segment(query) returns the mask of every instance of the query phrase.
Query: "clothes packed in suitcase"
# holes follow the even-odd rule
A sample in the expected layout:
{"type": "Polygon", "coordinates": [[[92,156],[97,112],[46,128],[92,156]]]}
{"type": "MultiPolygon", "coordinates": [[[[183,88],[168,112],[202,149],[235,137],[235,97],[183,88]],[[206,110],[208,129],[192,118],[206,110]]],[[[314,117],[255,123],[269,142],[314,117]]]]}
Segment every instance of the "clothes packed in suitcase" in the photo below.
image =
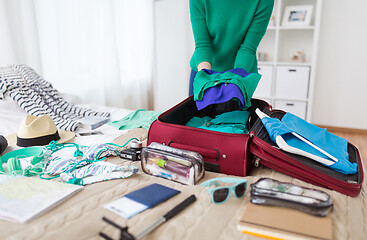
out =
{"type": "MultiPolygon", "coordinates": [[[[162,114],[151,125],[148,134],[148,143],[157,142],[181,149],[197,152],[202,155],[205,162],[205,170],[239,176],[246,176],[251,174],[251,167],[261,164],[277,171],[315,185],[331,189],[350,196],[356,196],[360,193],[363,180],[363,170],[359,150],[352,144],[345,141],[345,150],[347,165],[353,169],[348,172],[343,171],[344,165],[338,166],[334,168],[320,163],[322,158],[315,157],[320,160],[316,161],[307,155],[301,155],[297,152],[287,151],[277,145],[278,141],[272,139],[259,116],[259,111],[271,118],[282,119],[287,113],[281,110],[274,109],[265,101],[258,99],[251,99],[253,91],[256,87],[257,83],[253,89],[248,88],[243,91],[244,95],[248,100],[245,108],[248,113],[246,127],[242,133],[232,132],[234,133],[223,132],[208,128],[204,121],[204,127],[197,127],[187,126],[192,119],[199,118],[213,117],[227,111],[225,109],[237,110],[238,101],[229,100],[225,102],[212,104],[199,109],[197,96],[191,96],[162,114]]],[[[228,84],[228,74],[222,79],[215,78],[213,86],[219,83],[228,84]]],[[[327,138],[322,140],[327,145],[334,145],[329,143],[327,138]]],[[[322,139],[326,131],[324,128],[321,135],[322,139]]],[[[328,146],[329,150],[338,146],[328,146]]],[[[254,81],[254,77],[249,80],[254,81]]]]}

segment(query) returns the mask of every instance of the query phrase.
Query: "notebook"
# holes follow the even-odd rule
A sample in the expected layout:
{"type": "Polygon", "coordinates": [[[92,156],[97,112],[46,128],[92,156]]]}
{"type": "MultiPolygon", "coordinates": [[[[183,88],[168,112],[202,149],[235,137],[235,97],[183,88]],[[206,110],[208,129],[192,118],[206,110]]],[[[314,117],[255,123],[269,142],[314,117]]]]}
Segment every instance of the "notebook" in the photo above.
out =
{"type": "Polygon", "coordinates": [[[249,203],[245,210],[243,215],[237,227],[237,228],[244,233],[270,239],[303,239],[307,240],[318,239],[323,239],[327,240],[332,239],[332,224],[330,215],[325,217],[319,217],[307,214],[297,210],[278,207],[258,205],[249,203]]]}
{"type": "Polygon", "coordinates": [[[174,196],[181,192],[179,191],[159,184],[155,183],[142,188],[127,194],[121,198],[104,206],[108,209],[125,218],[129,218],[149,208],[151,208],[164,201],[174,196]]]}

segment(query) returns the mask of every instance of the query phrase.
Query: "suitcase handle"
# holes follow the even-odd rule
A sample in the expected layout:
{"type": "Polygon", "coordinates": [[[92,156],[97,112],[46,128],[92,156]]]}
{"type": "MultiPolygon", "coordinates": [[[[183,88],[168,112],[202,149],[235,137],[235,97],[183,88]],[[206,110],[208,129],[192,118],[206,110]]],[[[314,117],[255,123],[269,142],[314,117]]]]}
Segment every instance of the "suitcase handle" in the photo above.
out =
{"type": "Polygon", "coordinates": [[[199,153],[203,158],[206,158],[213,159],[216,161],[218,161],[220,156],[219,150],[215,149],[210,149],[194,146],[187,145],[176,143],[172,141],[171,140],[168,144],[168,146],[184,150],[187,150],[199,153]]]}

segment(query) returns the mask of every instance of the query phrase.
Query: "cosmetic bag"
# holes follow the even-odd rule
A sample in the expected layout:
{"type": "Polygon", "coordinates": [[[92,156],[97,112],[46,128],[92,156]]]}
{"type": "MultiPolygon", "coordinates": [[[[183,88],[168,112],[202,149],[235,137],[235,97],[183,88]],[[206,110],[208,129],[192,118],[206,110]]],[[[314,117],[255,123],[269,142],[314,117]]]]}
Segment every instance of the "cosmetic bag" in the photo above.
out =
{"type": "Polygon", "coordinates": [[[142,170],[147,174],[163,178],[184,184],[189,185],[194,185],[203,177],[205,173],[204,166],[204,161],[201,155],[195,152],[174,148],[169,146],[154,142],[147,147],[142,149],[141,156],[141,162],[142,170]]]}
{"type": "Polygon", "coordinates": [[[249,133],[245,134],[226,133],[185,126],[188,121],[195,116],[202,117],[200,112],[197,108],[192,95],[170,109],[162,113],[151,125],[148,132],[148,143],[157,142],[180,149],[192,151],[196,152],[202,155],[205,163],[205,170],[215,172],[238,176],[245,176],[250,175],[251,168],[261,164],[277,171],[315,185],[331,189],[350,196],[356,196],[360,193],[363,180],[363,170],[360,155],[358,149],[352,144],[348,142],[349,161],[357,163],[358,173],[351,175],[346,175],[335,171],[319,163],[305,157],[282,151],[271,140],[267,132],[260,119],[255,112],[257,108],[271,117],[276,117],[281,119],[285,112],[281,110],[273,109],[265,100],[255,99],[251,99],[251,107],[247,109],[250,114],[247,126],[249,133]]]}

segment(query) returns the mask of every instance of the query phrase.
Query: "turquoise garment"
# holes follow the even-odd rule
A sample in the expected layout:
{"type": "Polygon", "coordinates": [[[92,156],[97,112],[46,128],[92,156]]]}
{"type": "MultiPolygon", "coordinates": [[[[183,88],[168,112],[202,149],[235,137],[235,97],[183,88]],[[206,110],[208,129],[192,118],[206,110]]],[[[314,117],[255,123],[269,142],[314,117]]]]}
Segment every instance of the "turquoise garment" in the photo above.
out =
{"type": "Polygon", "coordinates": [[[161,112],[153,111],[148,111],[144,109],[140,109],[136,111],[129,114],[123,118],[119,120],[108,123],[107,124],[115,127],[120,130],[132,129],[137,128],[143,128],[147,130],[148,130],[152,122],[157,119],[161,112]]]}
{"type": "Polygon", "coordinates": [[[194,117],[185,125],[188,126],[198,128],[203,127],[207,125],[207,123],[209,124],[212,119],[213,118],[211,118],[207,116],[206,116],[202,118],[198,117],[194,117]]]}
{"type": "Polygon", "coordinates": [[[231,83],[235,84],[239,87],[243,94],[244,98],[244,108],[246,109],[251,106],[251,99],[261,78],[261,75],[257,73],[251,73],[245,76],[242,76],[230,71],[225,72],[219,73],[221,72],[210,74],[203,70],[197,73],[193,84],[194,90],[194,101],[202,100],[204,95],[205,90],[209,88],[217,85],[223,83],[231,83]]]}
{"type": "Polygon", "coordinates": [[[185,125],[187,126],[199,128],[209,130],[228,133],[233,133],[242,134],[249,133],[246,125],[249,117],[249,111],[231,111],[233,112],[228,112],[218,115],[213,119],[207,116],[202,118],[198,117],[194,117],[185,125]]]}

